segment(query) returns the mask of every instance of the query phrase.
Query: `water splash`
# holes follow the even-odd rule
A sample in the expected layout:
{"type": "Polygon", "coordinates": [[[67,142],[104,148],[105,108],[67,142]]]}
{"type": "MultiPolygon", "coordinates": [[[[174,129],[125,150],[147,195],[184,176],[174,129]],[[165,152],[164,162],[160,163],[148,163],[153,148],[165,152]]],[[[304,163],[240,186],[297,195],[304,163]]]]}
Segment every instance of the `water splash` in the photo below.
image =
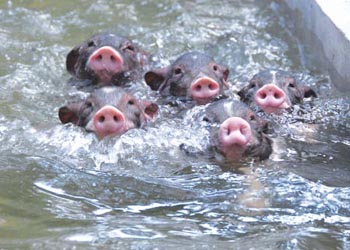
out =
{"type": "MultiPolygon", "coordinates": [[[[68,247],[93,245],[126,248],[143,246],[150,248],[166,246],[197,248],[204,247],[239,248],[243,245],[248,248],[283,249],[317,246],[317,241],[346,248],[350,230],[349,221],[348,153],[349,149],[349,97],[332,91],[326,75],[305,69],[293,39],[281,24],[281,16],[277,16],[267,1],[223,1],[219,6],[216,2],[200,1],[195,2],[145,1],[134,3],[129,1],[111,2],[102,0],[93,3],[81,2],[79,11],[73,1],[16,3],[9,0],[1,11],[0,50],[4,56],[0,61],[1,101],[0,129],[2,176],[0,198],[2,232],[14,234],[12,225],[19,225],[18,221],[30,221],[16,235],[28,235],[28,231],[36,231],[35,236],[13,240],[1,238],[1,244],[39,248],[63,246],[69,241],[68,247]],[[203,156],[187,155],[178,148],[183,142],[191,145],[196,151],[205,152],[209,142],[209,133],[206,125],[193,119],[206,107],[197,107],[187,112],[180,118],[175,108],[163,105],[156,121],[141,129],[134,129],[119,137],[99,141],[94,135],[72,125],[61,125],[57,117],[57,111],[70,97],[86,95],[65,85],[69,77],[64,68],[65,55],[71,47],[92,34],[107,30],[130,36],[154,55],[154,66],[166,66],[179,55],[188,50],[204,51],[231,69],[228,94],[231,98],[259,70],[272,67],[301,73],[297,76],[306,84],[315,87],[320,97],[311,103],[296,107],[292,112],[278,117],[268,117],[274,124],[274,139],[281,144],[272,158],[261,163],[218,164],[203,156]],[[26,207],[30,212],[14,209],[18,207],[26,207]]],[[[147,88],[141,79],[131,90],[137,97],[159,101],[158,96],[147,88]]]]}

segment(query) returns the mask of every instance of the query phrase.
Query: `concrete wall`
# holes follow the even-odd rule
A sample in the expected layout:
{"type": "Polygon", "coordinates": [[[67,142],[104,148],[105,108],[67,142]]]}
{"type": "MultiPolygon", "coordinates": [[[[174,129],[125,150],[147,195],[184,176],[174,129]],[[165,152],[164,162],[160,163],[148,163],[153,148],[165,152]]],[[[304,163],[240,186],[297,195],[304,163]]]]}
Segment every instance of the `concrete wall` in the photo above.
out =
{"type": "Polygon", "coordinates": [[[332,83],[339,91],[350,91],[350,0],[283,0],[289,11],[288,11],[297,28],[296,34],[307,46],[315,56],[319,62],[329,71],[332,83]]]}

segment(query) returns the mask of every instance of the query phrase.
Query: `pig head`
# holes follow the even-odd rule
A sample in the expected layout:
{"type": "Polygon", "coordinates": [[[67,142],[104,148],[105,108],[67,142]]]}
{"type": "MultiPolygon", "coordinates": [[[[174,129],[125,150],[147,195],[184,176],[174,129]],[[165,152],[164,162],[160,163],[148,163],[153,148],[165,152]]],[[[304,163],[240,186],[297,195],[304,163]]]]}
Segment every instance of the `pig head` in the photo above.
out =
{"type": "Polygon", "coordinates": [[[211,134],[211,145],[228,160],[235,161],[250,157],[262,160],[267,159],[272,152],[272,142],[266,134],[268,127],[267,122],[259,117],[245,104],[239,101],[227,98],[216,101],[208,105],[205,115],[204,120],[211,124],[216,124],[213,128],[211,134]]]}
{"type": "Polygon", "coordinates": [[[278,113],[282,110],[290,108],[295,104],[303,103],[304,98],[317,97],[315,91],[309,87],[301,84],[289,73],[281,70],[264,70],[253,76],[248,85],[241,89],[238,93],[242,101],[250,105],[257,105],[262,110],[267,113],[278,113]]]}
{"type": "Polygon", "coordinates": [[[142,68],[148,61],[148,57],[147,53],[136,45],[129,39],[110,33],[104,33],[95,35],[73,48],[68,54],[66,58],[66,67],[69,73],[77,80],[90,80],[92,85],[122,85],[142,74],[142,68]]]}
{"type": "Polygon", "coordinates": [[[155,116],[158,110],[158,106],[152,102],[146,101],[141,101],[129,94],[119,87],[106,87],[95,90],[86,100],[73,102],[67,104],[59,109],[59,119],[63,124],[70,123],[83,127],[89,132],[93,132],[100,138],[107,136],[121,135],[130,129],[140,127],[155,116]]]}
{"type": "Polygon", "coordinates": [[[224,89],[228,87],[227,80],[230,71],[225,67],[220,65],[207,55],[199,52],[189,52],[182,55],[170,65],[163,68],[159,68],[148,71],[145,75],[145,81],[152,89],[158,91],[163,96],[173,96],[193,100],[197,104],[207,104],[218,96],[223,93],[224,89]]]}

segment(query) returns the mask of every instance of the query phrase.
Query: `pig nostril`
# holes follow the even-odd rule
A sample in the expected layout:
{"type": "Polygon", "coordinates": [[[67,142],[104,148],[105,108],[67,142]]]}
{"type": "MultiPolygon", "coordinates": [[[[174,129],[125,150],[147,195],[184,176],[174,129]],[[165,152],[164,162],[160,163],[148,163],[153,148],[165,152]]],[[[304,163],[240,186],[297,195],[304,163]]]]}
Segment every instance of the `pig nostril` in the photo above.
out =
{"type": "Polygon", "coordinates": [[[101,61],[103,59],[102,55],[98,55],[97,58],[97,60],[101,61]]]}
{"type": "Polygon", "coordinates": [[[98,119],[99,122],[102,123],[105,121],[105,117],[104,116],[100,116],[98,119]]]}
{"type": "Polygon", "coordinates": [[[110,59],[113,63],[114,62],[116,61],[115,57],[112,55],[111,54],[110,59]]]}
{"type": "Polygon", "coordinates": [[[276,99],[280,99],[283,98],[283,94],[281,93],[275,93],[274,96],[276,99]]]}
{"type": "Polygon", "coordinates": [[[208,88],[211,90],[215,89],[214,88],[213,84],[209,84],[208,88]]]}
{"type": "Polygon", "coordinates": [[[196,88],[199,92],[200,91],[202,87],[200,86],[202,85],[197,85],[196,88]]]}
{"type": "Polygon", "coordinates": [[[118,117],[117,116],[113,116],[114,121],[117,122],[118,122],[118,117]]]}
{"type": "Polygon", "coordinates": [[[261,96],[262,99],[264,99],[268,96],[267,95],[266,93],[262,93],[261,96]]]}

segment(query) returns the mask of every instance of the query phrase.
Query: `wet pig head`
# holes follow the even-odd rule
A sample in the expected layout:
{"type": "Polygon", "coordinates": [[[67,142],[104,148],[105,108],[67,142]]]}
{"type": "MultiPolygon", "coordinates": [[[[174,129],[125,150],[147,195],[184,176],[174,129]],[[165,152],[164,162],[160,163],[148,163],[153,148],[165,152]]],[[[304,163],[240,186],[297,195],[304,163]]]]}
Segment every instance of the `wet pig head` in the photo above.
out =
{"type": "Polygon", "coordinates": [[[152,102],[139,100],[129,94],[119,87],[106,87],[95,90],[86,100],[69,103],[59,109],[59,118],[62,123],[72,123],[78,126],[84,127],[87,131],[96,133],[95,134],[100,138],[107,136],[121,135],[130,129],[140,127],[157,114],[158,106],[152,102]]]}
{"type": "Polygon", "coordinates": [[[315,91],[309,87],[301,84],[289,73],[281,70],[264,70],[253,76],[248,85],[241,89],[238,93],[242,101],[250,105],[256,104],[261,110],[267,113],[276,113],[289,108],[296,104],[302,103],[304,98],[317,97],[315,91]]]}
{"type": "Polygon", "coordinates": [[[145,80],[152,90],[157,90],[163,96],[175,96],[194,100],[198,104],[206,104],[210,102],[218,96],[223,93],[224,89],[228,87],[227,80],[230,71],[225,67],[215,62],[212,58],[205,54],[198,52],[188,52],[179,57],[169,66],[162,68],[158,68],[148,71],[145,75],[145,80]]]}
{"type": "Polygon", "coordinates": [[[124,37],[109,33],[104,34],[99,34],[95,35],[73,48],[68,54],[66,58],[66,68],[73,78],[79,80],[90,80],[89,82],[93,85],[122,85],[127,82],[141,77],[143,66],[148,63],[148,54],[130,40],[124,37]]]}
{"type": "Polygon", "coordinates": [[[268,129],[268,125],[266,121],[260,118],[245,104],[239,101],[226,98],[216,101],[209,105],[206,110],[204,120],[211,124],[216,124],[213,128],[211,134],[211,145],[228,160],[235,161],[243,159],[247,157],[252,157],[261,160],[267,159],[272,152],[272,142],[265,133],[268,129]]]}

